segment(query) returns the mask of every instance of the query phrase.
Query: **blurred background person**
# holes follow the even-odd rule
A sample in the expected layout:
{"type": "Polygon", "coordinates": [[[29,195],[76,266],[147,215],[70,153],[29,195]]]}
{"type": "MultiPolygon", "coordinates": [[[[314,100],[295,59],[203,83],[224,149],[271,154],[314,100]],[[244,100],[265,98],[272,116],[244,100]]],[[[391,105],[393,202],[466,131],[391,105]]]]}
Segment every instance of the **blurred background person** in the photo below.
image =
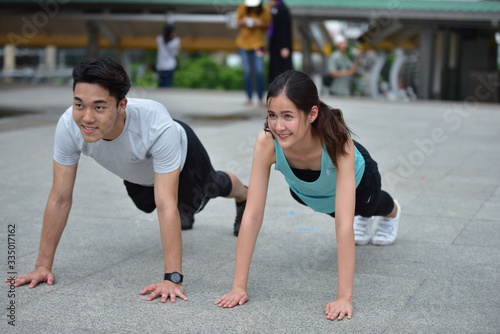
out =
{"type": "Polygon", "coordinates": [[[259,101],[259,105],[263,107],[266,105],[263,99],[264,91],[264,57],[265,33],[271,21],[271,14],[268,5],[263,5],[261,0],[246,0],[237,7],[236,14],[237,23],[239,30],[236,42],[239,54],[241,55],[244,74],[244,82],[247,98],[246,105],[251,105],[254,90],[256,91],[259,101]]]}
{"type": "Polygon", "coordinates": [[[177,62],[177,56],[180,50],[181,44],[180,38],[175,36],[175,26],[172,24],[166,24],[163,30],[163,34],[157,36],[157,59],[156,68],[158,75],[158,81],[159,87],[171,87],[173,82],[174,73],[178,65],[177,62]]]}
{"type": "Polygon", "coordinates": [[[292,20],[289,9],[285,4],[283,0],[268,0],[268,3],[271,10],[272,20],[268,29],[269,43],[269,69],[268,82],[269,84],[280,74],[290,69],[293,69],[292,60],[292,20]]]}
{"type": "MultiPolygon", "coordinates": [[[[330,94],[337,96],[351,96],[352,79],[358,68],[359,62],[362,55],[361,50],[357,55],[356,60],[353,62],[347,52],[348,43],[346,38],[341,35],[336,35],[334,39],[335,50],[328,59],[327,68],[327,77],[333,78],[330,88],[330,94]]],[[[325,83],[325,79],[323,79],[323,83],[325,83]]]]}

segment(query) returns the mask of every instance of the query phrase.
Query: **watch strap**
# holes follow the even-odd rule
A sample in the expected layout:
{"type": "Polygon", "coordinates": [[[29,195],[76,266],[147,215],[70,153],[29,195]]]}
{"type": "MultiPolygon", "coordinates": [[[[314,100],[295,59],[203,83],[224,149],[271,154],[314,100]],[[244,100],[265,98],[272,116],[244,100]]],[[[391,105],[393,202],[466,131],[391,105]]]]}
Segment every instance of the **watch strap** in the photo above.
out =
{"type": "Polygon", "coordinates": [[[174,272],[170,273],[165,273],[164,276],[164,280],[167,280],[176,283],[180,283],[183,282],[183,275],[177,272],[174,272]],[[180,277],[180,280],[176,282],[173,281],[172,279],[172,275],[173,275],[176,274],[180,277]]]}

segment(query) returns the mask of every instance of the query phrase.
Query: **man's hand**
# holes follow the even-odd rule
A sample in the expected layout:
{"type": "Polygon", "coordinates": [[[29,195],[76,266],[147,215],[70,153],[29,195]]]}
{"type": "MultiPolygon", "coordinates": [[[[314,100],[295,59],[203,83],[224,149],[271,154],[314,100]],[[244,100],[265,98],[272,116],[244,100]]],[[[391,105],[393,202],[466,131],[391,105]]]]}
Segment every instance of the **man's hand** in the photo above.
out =
{"type": "Polygon", "coordinates": [[[225,308],[231,308],[237,305],[242,305],[248,301],[249,297],[245,289],[236,289],[232,288],[234,289],[230,292],[222,296],[221,298],[214,302],[214,305],[225,308]]]}
{"type": "MultiPolygon", "coordinates": [[[[38,283],[45,282],[50,285],[53,285],[55,281],[55,277],[51,271],[47,268],[43,267],[37,267],[35,270],[29,273],[18,276],[15,277],[15,282],[14,286],[17,287],[29,283],[29,288],[34,288],[38,283]]],[[[10,283],[10,280],[5,280],[5,282],[10,283]]]]}
{"type": "Polygon", "coordinates": [[[170,296],[170,300],[173,304],[175,302],[177,297],[178,297],[186,301],[189,299],[183,294],[183,288],[181,283],[176,284],[169,281],[163,281],[163,282],[152,284],[145,287],[143,289],[139,294],[144,295],[151,291],[149,296],[145,300],[149,301],[156,299],[154,298],[161,297],[161,303],[165,303],[170,296]]]}
{"type": "Polygon", "coordinates": [[[352,303],[349,301],[339,299],[329,303],[325,308],[325,312],[327,320],[336,320],[334,319],[340,320],[344,319],[346,315],[348,320],[352,318],[353,308],[352,303]]]}

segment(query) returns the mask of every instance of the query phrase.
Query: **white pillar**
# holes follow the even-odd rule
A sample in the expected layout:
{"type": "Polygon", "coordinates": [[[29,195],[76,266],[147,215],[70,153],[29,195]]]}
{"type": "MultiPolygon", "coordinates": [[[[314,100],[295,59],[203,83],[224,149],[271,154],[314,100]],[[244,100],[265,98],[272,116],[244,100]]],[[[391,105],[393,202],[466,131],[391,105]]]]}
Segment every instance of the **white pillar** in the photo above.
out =
{"type": "Polygon", "coordinates": [[[57,65],[57,47],[53,45],[47,45],[45,48],[45,52],[44,56],[45,62],[45,69],[49,71],[55,70],[57,65]]]}
{"type": "Polygon", "coordinates": [[[398,48],[394,51],[395,53],[395,58],[391,66],[390,73],[390,77],[389,82],[390,80],[391,99],[403,99],[406,97],[404,91],[400,85],[399,75],[403,64],[405,59],[404,53],[402,49],[398,48]]]}
{"type": "Polygon", "coordinates": [[[4,82],[9,83],[13,81],[13,78],[8,76],[8,72],[10,71],[14,71],[15,69],[16,57],[16,49],[15,45],[11,44],[8,44],[4,46],[4,57],[3,66],[4,78],[4,82]]]}

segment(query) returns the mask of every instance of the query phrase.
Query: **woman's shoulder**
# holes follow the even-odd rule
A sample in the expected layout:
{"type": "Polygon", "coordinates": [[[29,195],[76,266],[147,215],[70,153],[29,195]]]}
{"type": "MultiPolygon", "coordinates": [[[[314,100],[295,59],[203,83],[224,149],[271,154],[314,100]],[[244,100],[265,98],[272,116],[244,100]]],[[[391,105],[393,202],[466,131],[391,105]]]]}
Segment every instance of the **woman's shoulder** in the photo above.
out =
{"type": "Polygon", "coordinates": [[[170,40],[170,43],[177,45],[181,43],[181,38],[177,36],[176,36],[170,40]]]}
{"type": "Polygon", "coordinates": [[[262,12],[261,10],[260,16],[266,18],[271,18],[272,16],[271,10],[269,6],[265,5],[262,6],[262,12]]]}
{"type": "Polygon", "coordinates": [[[256,147],[257,145],[265,147],[271,146],[274,147],[274,140],[273,136],[270,132],[264,131],[262,131],[258,136],[256,142],[256,147]]]}
{"type": "Polygon", "coordinates": [[[236,12],[240,12],[242,13],[246,11],[246,8],[245,3],[241,3],[237,6],[236,11],[236,12]]]}
{"type": "Polygon", "coordinates": [[[263,130],[258,136],[255,144],[254,151],[254,157],[258,157],[270,159],[270,163],[274,163],[275,159],[275,153],[274,140],[272,134],[263,130]]]}

